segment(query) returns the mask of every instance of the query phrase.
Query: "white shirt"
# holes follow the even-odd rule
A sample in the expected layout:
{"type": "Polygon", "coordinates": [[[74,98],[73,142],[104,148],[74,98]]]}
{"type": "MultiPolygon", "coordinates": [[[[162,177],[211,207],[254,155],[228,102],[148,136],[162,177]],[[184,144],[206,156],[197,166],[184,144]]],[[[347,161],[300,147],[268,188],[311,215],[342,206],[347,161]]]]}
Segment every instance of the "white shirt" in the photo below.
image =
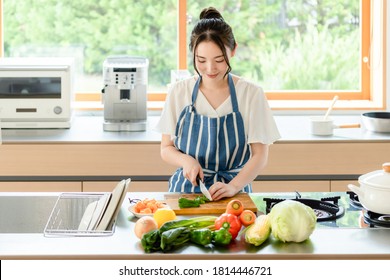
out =
{"type": "MultiPolygon", "coordinates": [[[[241,78],[235,84],[236,92],[239,110],[243,118],[245,131],[249,143],[256,143],[271,144],[275,141],[280,138],[280,135],[275,122],[269,105],[262,88],[241,78]]],[[[184,108],[192,103],[192,92],[196,82],[196,78],[193,77],[180,81],[170,87],[160,119],[155,130],[163,134],[174,136],[177,122],[180,115],[184,108]]],[[[198,114],[205,115],[209,117],[220,117],[233,112],[231,97],[227,98],[218,108],[214,109],[209,103],[201,91],[199,91],[195,103],[195,107],[198,114]]]]}

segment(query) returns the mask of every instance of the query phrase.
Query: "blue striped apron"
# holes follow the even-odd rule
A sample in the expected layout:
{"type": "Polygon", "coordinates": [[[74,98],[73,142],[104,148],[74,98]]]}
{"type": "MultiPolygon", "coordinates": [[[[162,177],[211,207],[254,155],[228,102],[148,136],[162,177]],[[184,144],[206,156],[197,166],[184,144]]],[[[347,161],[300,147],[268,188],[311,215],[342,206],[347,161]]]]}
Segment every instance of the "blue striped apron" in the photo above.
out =
{"type": "MultiPolygon", "coordinates": [[[[229,73],[228,81],[233,110],[233,112],[224,116],[213,118],[198,114],[194,105],[199,89],[201,78],[197,80],[192,93],[192,104],[185,107],[179,117],[176,127],[174,145],[178,150],[195,158],[201,165],[205,176],[204,181],[206,188],[209,188],[218,181],[228,183],[236,176],[243,166],[250,159],[250,147],[247,143],[247,138],[245,134],[243,119],[239,111],[235,88],[231,75],[229,73]]],[[[193,186],[183,175],[183,169],[179,167],[169,180],[169,192],[196,193],[200,193],[200,186],[193,186]]],[[[243,188],[242,192],[252,192],[251,183],[243,188]]]]}

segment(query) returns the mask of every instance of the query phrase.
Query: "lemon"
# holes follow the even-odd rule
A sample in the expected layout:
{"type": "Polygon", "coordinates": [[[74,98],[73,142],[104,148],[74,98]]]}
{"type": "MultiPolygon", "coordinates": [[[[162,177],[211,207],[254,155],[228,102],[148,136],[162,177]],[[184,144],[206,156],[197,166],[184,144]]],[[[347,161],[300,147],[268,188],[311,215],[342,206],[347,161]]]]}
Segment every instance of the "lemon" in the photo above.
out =
{"type": "Polygon", "coordinates": [[[157,222],[158,228],[160,228],[162,224],[163,224],[166,222],[171,221],[176,219],[176,215],[174,211],[172,209],[164,208],[160,208],[156,210],[156,211],[153,215],[154,220],[157,222]]]}

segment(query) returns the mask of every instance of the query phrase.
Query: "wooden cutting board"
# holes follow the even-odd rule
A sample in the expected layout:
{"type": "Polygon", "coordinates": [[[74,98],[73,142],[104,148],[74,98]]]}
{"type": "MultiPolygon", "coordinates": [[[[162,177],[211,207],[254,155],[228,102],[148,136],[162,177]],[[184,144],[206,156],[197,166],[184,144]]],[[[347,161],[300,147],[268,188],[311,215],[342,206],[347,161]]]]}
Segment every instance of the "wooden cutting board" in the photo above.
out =
{"type": "Polygon", "coordinates": [[[200,205],[200,207],[184,208],[180,208],[178,205],[178,200],[181,196],[189,199],[193,199],[202,194],[188,194],[172,193],[164,195],[164,199],[167,205],[178,215],[189,215],[212,214],[221,214],[225,212],[228,202],[234,199],[239,199],[243,204],[245,209],[251,210],[256,214],[257,210],[256,206],[250,197],[247,193],[239,193],[233,197],[221,199],[222,200],[208,202],[200,205]]]}

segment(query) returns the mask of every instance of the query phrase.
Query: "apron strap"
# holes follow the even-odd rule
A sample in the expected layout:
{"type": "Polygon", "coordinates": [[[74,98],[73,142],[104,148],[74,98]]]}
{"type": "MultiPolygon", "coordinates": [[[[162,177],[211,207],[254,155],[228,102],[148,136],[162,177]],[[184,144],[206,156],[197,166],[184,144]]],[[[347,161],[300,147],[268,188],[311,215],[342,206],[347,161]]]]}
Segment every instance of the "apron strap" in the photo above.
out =
{"type": "Polygon", "coordinates": [[[231,98],[233,110],[233,112],[239,112],[238,105],[238,103],[235,88],[233,80],[230,74],[228,74],[228,79],[229,87],[231,98]]]}
{"type": "Polygon", "coordinates": [[[192,92],[192,106],[193,108],[196,100],[199,89],[200,83],[202,78],[200,75],[196,82],[192,92]]]}

